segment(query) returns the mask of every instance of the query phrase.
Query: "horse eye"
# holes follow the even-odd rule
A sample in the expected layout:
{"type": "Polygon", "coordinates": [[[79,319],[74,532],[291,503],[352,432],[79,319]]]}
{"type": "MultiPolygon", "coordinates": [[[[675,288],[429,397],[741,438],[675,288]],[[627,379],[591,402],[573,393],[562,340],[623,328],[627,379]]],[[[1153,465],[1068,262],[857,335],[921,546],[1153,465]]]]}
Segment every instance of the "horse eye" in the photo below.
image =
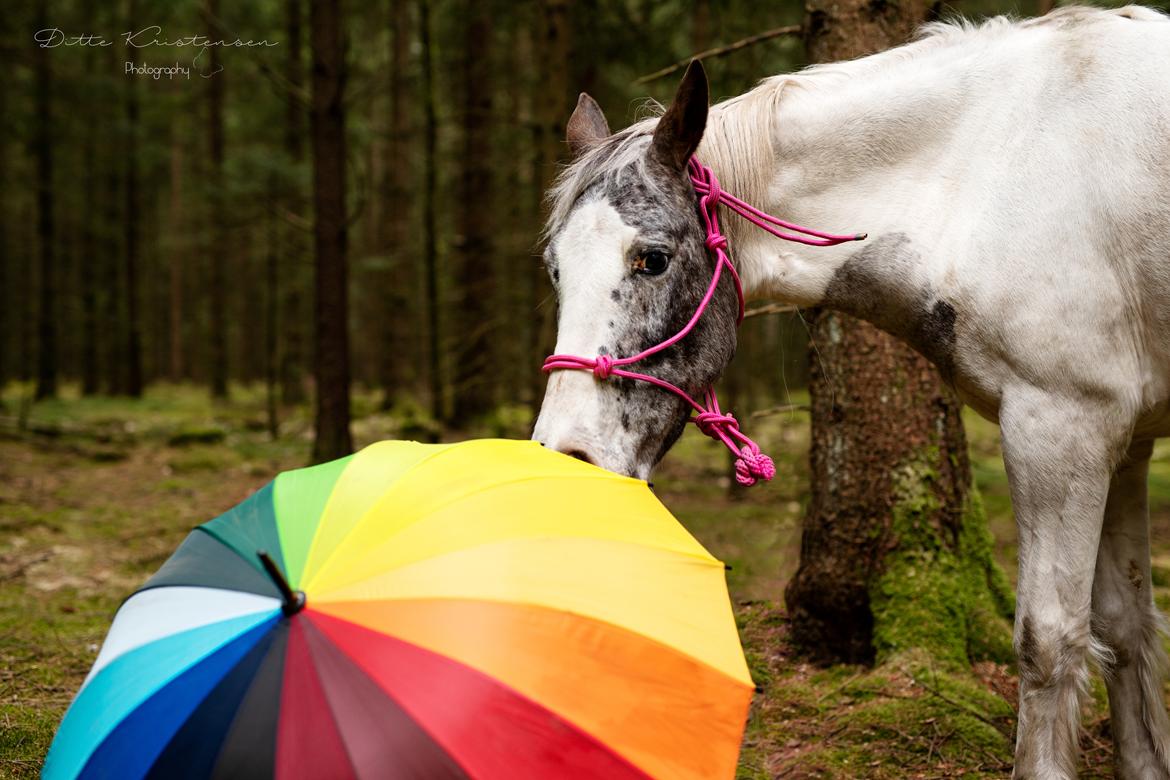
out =
{"type": "Polygon", "coordinates": [[[650,275],[658,275],[664,272],[668,267],[670,256],[663,252],[656,250],[651,250],[640,255],[635,262],[635,268],[638,272],[650,275]]]}

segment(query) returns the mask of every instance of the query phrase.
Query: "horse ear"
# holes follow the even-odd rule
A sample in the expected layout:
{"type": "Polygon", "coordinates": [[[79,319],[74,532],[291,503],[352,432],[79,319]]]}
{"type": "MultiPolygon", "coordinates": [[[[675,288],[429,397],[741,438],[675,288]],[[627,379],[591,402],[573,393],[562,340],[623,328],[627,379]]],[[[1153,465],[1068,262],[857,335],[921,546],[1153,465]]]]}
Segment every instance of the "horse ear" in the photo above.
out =
{"type": "Polygon", "coordinates": [[[651,153],[662,163],[679,170],[685,169],[690,158],[698,147],[704,132],[708,111],[708,82],[705,70],[699,60],[692,60],[678,88],[673,102],[660,119],[653,135],[651,153]]]}
{"type": "Polygon", "coordinates": [[[567,124],[566,137],[571,152],[575,158],[611,135],[607,121],[599,105],[591,96],[583,92],[580,96],[576,107],[567,124]]]}

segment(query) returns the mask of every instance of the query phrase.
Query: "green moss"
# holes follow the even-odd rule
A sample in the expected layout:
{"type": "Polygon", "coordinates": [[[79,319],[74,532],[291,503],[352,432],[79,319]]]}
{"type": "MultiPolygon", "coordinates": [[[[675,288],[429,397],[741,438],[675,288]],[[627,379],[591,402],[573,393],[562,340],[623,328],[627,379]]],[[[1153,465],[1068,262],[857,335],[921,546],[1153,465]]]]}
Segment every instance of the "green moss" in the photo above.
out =
{"type": "Polygon", "coordinates": [[[1011,637],[1007,619],[1012,614],[1014,599],[1006,577],[993,558],[994,546],[978,491],[972,486],[960,520],[958,538],[953,544],[943,540],[935,520],[940,504],[934,488],[937,474],[932,465],[939,457],[938,447],[926,447],[918,458],[902,466],[895,475],[896,502],[891,515],[891,530],[896,548],[886,556],[884,571],[871,587],[870,596],[874,620],[874,646],[879,663],[901,652],[920,647],[947,668],[958,669],[979,658],[1008,662],[1012,656],[1011,637]]]}
{"type": "Polygon", "coordinates": [[[747,778],[780,776],[846,778],[902,778],[948,767],[963,767],[962,777],[1002,777],[1010,768],[1014,712],[1009,703],[983,686],[968,670],[949,670],[941,667],[925,650],[914,650],[891,657],[879,667],[834,666],[808,677],[780,678],[767,703],[757,703],[750,717],[738,777],[747,778]]]}

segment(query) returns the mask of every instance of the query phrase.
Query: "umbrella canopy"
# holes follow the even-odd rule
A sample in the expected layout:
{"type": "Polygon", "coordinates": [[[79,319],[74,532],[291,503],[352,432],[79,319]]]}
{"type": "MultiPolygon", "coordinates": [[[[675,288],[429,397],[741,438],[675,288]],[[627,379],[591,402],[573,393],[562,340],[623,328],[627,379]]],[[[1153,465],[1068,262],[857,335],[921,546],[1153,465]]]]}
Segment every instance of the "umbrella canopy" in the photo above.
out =
{"type": "Polygon", "coordinates": [[[383,441],[343,460],[283,474],[234,509],[196,528],[154,577],[124,603],[82,689],[65,715],[45,763],[44,777],[445,778],[705,778],[733,776],[752,690],[725,586],[724,567],[678,524],[645,485],[526,442],[481,439],[449,446],[383,441]]]}

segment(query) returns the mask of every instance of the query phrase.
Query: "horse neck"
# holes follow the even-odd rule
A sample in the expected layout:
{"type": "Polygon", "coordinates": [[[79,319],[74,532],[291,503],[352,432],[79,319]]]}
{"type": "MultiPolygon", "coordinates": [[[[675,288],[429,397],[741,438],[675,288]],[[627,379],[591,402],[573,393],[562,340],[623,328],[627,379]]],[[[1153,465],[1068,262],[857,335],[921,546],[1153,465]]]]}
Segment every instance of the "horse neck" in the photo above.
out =
{"type": "MultiPolygon", "coordinates": [[[[809,74],[771,79],[753,91],[714,107],[699,157],[716,171],[724,189],[783,219],[834,233],[870,233],[870,244],[821,248],[783,242],[734,217],[724,217],[733,259],[741,272],[747,296],[775,298],[804,305],[820,304],[837,269],[856,253],[874,245],[884,235],[909,236],[923,232],[923,204],[939,201],[939,184],[958,157],[953,149],[954,130],[983,105],[961,76],[968,56],[933,56],[929,48],[918,60],[902,49],[861,60],[815,69],[809,74]]],[[[915,245],[925,248],[918,234],[915,245]]]]}

